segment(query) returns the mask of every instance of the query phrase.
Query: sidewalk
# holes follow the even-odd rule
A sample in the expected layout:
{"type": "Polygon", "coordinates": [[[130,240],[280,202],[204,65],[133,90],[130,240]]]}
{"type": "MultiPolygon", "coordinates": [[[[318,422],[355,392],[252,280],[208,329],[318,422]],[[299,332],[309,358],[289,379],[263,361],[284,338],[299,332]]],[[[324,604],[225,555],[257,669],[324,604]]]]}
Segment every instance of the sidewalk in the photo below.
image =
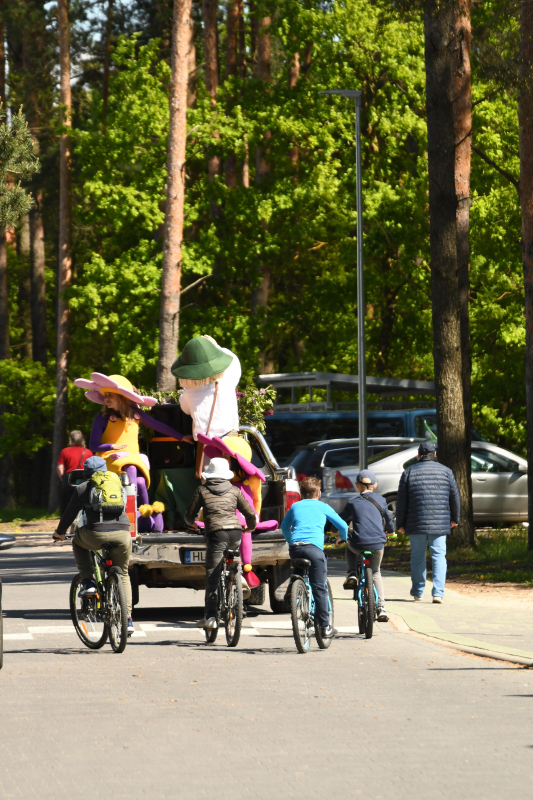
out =
{"type": "MultiPolygon", "coordinates": [[[[469,597],[446,587],[444,601],[441,605],[433,604],[431,595],[432,583],[428,581],[422,602],[415,602],[410,596],[411,581],[408,575],[388,571],[384,571],[386,606],[392,622],[397,629],[423,635],[455,646],[459,649],[476,654],[496,657],[533,666],[533,617],[528,595],[533,598],[533,588],[524,590],[527,594],[527,601],[521,605],[493,596],[469,597]]],[[[333,578],[335,604],[341,603],[349,597],[349,593],[343,591],[342,586],[340,563],[329,560],[328,569],[333,578]]]]}

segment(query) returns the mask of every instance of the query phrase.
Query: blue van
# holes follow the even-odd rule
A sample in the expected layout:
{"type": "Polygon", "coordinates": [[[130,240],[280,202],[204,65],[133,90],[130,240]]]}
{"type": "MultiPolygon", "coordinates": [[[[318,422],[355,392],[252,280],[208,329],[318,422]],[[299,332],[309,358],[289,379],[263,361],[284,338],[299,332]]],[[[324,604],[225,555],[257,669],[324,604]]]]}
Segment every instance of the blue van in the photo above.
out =
{"type": "MultiPolygon", "coordinates": [[[[265,418],[266,428],[265,439],[281,466],[288,462],[297,447],[321,440],[359,438],[358,412],[352,411],[282,412],[277,410],[273,416],[265,418]]],[[[372,437],[400,437],[431,438],[436,437],[437,429],[436,409],[417,409],[367,411],[367,436],[372,437]]],[[[472,440],[483,441],[485,440],[472,429],[472,440]]]]}

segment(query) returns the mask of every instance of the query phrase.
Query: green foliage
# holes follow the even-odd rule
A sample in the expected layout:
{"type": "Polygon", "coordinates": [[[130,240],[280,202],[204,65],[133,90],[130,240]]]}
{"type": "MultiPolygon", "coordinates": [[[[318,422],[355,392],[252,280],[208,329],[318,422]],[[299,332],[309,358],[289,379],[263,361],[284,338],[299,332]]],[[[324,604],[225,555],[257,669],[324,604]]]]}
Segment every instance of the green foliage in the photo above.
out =
{"type": "Polygon", "coordinates": [[[270,386],[266,388],[257,389],[255,386],[247,385],[244,390],[237,392],[239,419],[240,425],[247,425],[255,427],[259,432],[264,433],[266,429],[265,416],[271,415],[276,395],[276,391],[270,386]]]}
{"type": "Polygon", "coordinates": [[[4,233],[7,228],[15,226],[21,216],[28,212],[33,202],[32,198],[21,185],[21,180],[30,178],[39,168],[39,163],[36,156],[33,141],[25,118],[20,108],[18,113],[13,115],[10,123],[7,122],[5,112],[0,112],[0,232],[4,233]]]}
{"type": "Polygon", "coordinates": [[[2,419],[3,430],[0,439],[0,455],[24,453],[33,454],[49,443],[50,428],[49,421],[53,416],[55,396],[55,386],[42,364],[27,359],[11,360],[0,360],[0,406],[3,410],[2,419]]]}

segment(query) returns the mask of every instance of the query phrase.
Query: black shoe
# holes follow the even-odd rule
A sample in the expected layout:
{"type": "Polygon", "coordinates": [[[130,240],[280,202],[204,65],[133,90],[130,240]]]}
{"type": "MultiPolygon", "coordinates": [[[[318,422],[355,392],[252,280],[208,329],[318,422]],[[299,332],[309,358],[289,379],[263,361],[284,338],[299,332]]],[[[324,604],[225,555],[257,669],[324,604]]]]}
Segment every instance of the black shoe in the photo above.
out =
{"type": "Polygon", "coordinates": [[[338,633],[337,629],[331,626],[327,626],[329,627],[321,627],[321,636],[325,639],[332,638],[338,634],[338,633]]]}
{"type": "Polygon", "coordinates": [[[343,585],[343,589],[348,590],[354,590],[357,586],[357,576],[355,572],[350,572],[347,576],[343,585]]]}

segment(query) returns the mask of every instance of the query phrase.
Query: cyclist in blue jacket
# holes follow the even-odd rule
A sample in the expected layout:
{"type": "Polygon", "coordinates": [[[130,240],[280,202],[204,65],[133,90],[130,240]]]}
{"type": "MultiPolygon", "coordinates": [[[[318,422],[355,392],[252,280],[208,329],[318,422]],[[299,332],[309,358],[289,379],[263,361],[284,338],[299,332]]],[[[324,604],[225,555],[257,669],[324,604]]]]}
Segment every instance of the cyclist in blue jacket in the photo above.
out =
{"type": "Polygon", "coordinates": [[[346,524],[332,508],[319,501],[321,494],[321,481],[315,477],[307,477],[299,484],[302,500],[292,505],[281,524],[281,529],[289,545],[289,552],[291,559],[301,558],[308,559],[311,563],[309,570],[309,577],[315,600],[317,623],[321,628],[323,638],[330,638],[336,634],[336,630],[329,623],[327,580],[327,561],[324,552],[324,536],[325,526],[328,520],[338,529],[340,538],[346,541],[348,528],[346,524]]]}
{"type": "Polygon", "coordinates": [[[394,525],[384,497],[374,492],[377,485],[376,475],[371,470],[361,470],[356,477],[356,487],[359,493],[350,499],[341,515],[346,522],[352,522],[353,529],[348,538],[346,551],[347,575],[343,589],[354,589],[357,585],[356,571],[358,558],[365,551],[371,551],[370,564],[373,574],[374,582],[378,595],[378,621],[385,622],[389,620],[385,608],[385,602],[383,582],[380,570],[386,539],[386,533],[394,533],[394,525]]]}

